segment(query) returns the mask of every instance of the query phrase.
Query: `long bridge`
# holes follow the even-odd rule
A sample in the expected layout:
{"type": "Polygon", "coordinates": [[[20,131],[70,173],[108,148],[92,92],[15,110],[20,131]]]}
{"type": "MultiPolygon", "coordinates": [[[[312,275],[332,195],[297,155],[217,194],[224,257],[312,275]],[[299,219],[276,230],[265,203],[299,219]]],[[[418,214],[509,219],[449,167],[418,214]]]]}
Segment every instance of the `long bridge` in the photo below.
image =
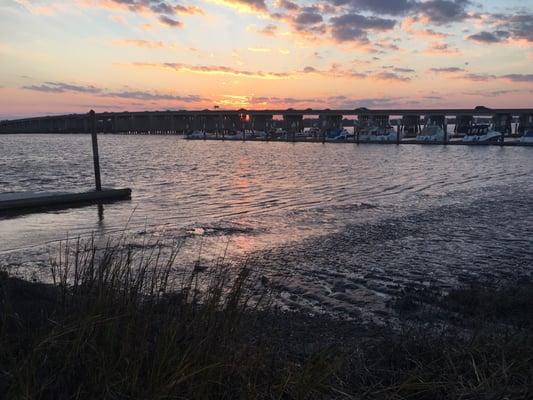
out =
{"type": "MultiPolygon", "coordinates": [[[[289,133],[303,131],[305,117],[318,118],[320,129],[325,131],[371,119],[387,125],[391,116],[399,117],[398,128],[407,133],[417,133],[424,117],[431,116],[446,126],[447,118],[455,117],[456,130],[465,129],[473,123],[475,117],[491,118],[495,128],[505,135],[522,134],[528,129],[533,128],[533,108],[495,109],[479,106],[472,109],[369,109],[365,108],[349,109],[308,109],[223,110],[219,109],[211,110],[185,111],[105,112],[96,114],[96,130],[100,133],[153,134],[172,134],[189,133],[196,130],[216,132],[232,132],[246,130],[267,131],[275,127],[281,127],[289,133]],[[518,122],[513,133],[512,125],[514,121],[518,122]]],[[[88,133],[90,128],[89,114],[69,114],[0,121],[0,133],[88,133]]]]}

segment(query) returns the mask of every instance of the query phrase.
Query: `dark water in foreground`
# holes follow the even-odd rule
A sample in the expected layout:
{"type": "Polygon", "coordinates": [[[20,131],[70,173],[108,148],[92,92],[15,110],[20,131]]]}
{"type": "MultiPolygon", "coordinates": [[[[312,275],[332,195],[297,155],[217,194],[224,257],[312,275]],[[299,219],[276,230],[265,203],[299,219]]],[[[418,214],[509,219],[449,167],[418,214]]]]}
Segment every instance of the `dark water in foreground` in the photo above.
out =
{"type": "MultiPolygon", "coordinates": [[[[105,205],[102,220],[95,206],[19,216],[0,217],[0,264],[38,270],[38,261],[47,257],[48,249],[60,239],[119,231],[127,226],[134,236],[155,235],[167,236],[190,235],[192,244],[202,241],[205,254],[215,253],[228,244],[232,254],[252,257],[265,268],[266,275],[283,277],[286,306],[350,315],[370,308],[379,313],[388,298],[406,286],[435,285],[446,287],[478,279],[501,279],[510,274],[527,273],[533,268],[533,149],[504,147],[426,146],[191,141],[161,136],[103,136],[99,138],[104,186],[132,187],[132,201],[105,205]]],[[[0,192],[88,189],[92,187],[92,162],[89,136],[47,135],[0,135],[0,192]]]]}

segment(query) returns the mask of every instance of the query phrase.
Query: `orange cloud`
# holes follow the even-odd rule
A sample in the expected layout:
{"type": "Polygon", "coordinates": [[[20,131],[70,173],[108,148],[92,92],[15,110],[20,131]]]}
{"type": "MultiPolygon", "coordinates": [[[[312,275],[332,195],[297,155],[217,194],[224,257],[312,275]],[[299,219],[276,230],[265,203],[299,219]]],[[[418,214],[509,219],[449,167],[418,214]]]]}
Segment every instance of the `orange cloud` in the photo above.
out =
{"type": "Polygon", "coordinates": [[[153,41],[138,39],[116,39],[112,41],[114,45],[123,46],[133,46],[141,48],[155,49],[159,48],[176,47],[174,46],[168,46],[161,41],[153,41]]]}
{"type": "Polygon", "coordinates": [[[415,37],[424,39],[425,38],[433,40],[441,40],[446,38],[451,35],[444,33],[435,31],[431,29],[418,29],[413,26],[419,21],[412,17],[406,17],[402,22],[401,29],[405,32],[415,37]]]}
{"type": "Polygon", "coordinates": [[[257,28],[256,26],[250,27],[250,30],[252,30],[261,35],[272,37],[276,36],[277,31],[278,33],[278,27],[273,24],[269,24],[261,28],[257,28]]]}
{"type": "Polygon", "coordinates": [[[138,62],[130,65],[137,67],[165,68],[181,72],[187,72],[199,74],[218,75],[227,75],[248,78],[270,80],[274,80],[294,78],[299,78],[310,75],[319,75],[328,79],[336,78],[355,79],[368,79],[376,81],[383,81],[399,83],[403,83],[411,81],[410,77],[405,75],[406,72],[410,73],[415,71],[398,68],[390,70],[361,72],[351,69],[345,69],[339,64],[333,63],[328,70],[323,70],[308,66],[300,70],[285,72],[252,71],[248,70],[238,69],[226,66],[206,65],[192,65],[181,63],[152,63],[138,62]]]}
{"type": "Polygon", "coordinates": [[[235,95],[223,94],[219,100],[215,103],[224,107],[239,108],[247,108],[250,104],[249,97],[247,96],[235,95]]]}
{"type": "Polygon", "coordinates": [[[235,9],[240,12],[251,13],[256,13],[261,14],[266,16],[270,14],[269,13],[266,4],[264,0],[206,0],[212,3],[228,7],[235,9]]]}
{"type": "Polygon", "coordinates": [[[117,22],[115,23],[125,24],[127,20],[126,19],[123,15],[113,15],[109,17],[112,21],[117,22]]]}
{"type": "Polygon", "coordinates": [[[432,40],[438,40],[447,38],[451,35],[444,33],[435,31],[431,29],[420,30],[414,29],[409,32],[409,33],[414,36],[418,38],[426,38],[432,40]]]}
{"type": "Polygon", "coordinates": [[[129,1],[115,0],[76,0],[79,6],[87,7],[102,8],[112,10],[126,10],[132,12],[148,15],[200,15],[204,14],[203,10],[196,6],[184,6],[179,4],[169,5],[163,2],[155,2],[137,1],[133,0],[129,1]]]}
{"type": "Polygon", "coordinates": [[[442,42],[436,42],[427,47],[423,52],[426,54],[430,55],[445,56],[451,56],[460,55],[461,51],[460,50],[442,42]]]}
{"type": "Polygon", "coordinates": [[[403,76],[393,72],[380,72],[373,74],[369,75],[369,78],[378,81],[384,81],[400,83],[405,83],[411,81],[411,78],[403,76]]]}
{"type": "Polygon", "coordinates": [[[181,63],[164,63],[160,64],[152,63],[133,63],[133,66],[141,67],[145,67],[168,68],[180,72],[189,72],[198,74],[221,75],[227,75],[250,78],[273,80],[276,79],[287,79],[294,75],[290,73],[280,72],[273,72],[253,71],[236,69],[231,67],[223,66],[194,65],[190,65],[181,63]]]}

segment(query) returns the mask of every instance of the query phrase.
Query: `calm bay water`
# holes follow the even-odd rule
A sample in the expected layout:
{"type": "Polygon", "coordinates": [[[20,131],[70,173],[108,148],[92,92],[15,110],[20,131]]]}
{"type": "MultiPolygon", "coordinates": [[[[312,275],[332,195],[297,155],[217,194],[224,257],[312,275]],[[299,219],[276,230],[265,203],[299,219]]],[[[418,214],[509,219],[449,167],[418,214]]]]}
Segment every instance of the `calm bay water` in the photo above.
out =
{"type": "MultiPolygon", "coordinates": [[[[95,206],[0,218],[0,260],[11,265],[20,259],[42,255],[46,246],[65,238],[118,231],[126,227],[135,234],[192,235],[215,241],[218,247],[228,241],[236,254],[273,254],[301,277],[295,285],[304,286],[308,271],[328,268],[316,260],[333,254],[347,254],[361,243],[368,243],[359,249],[359,268],[367,272],[383,265],[382,258],[395,253],[395,258],[387,261],[391,267],[423,270],[429,264],[443,264],[443,259],[454,260],[459,253],[483,252],[484,245],[492,248],[506,240],[503,249],[511,248],[523,267],[531,267],[533,184],[533,148],[338,144],[187,141],[174,136],[131,136],[99,135],[103,186],[132,187],[133,200],[105,205],[102,220],[95,206]],[[387,232],[425,224],[433,227],[413,251],[406,261],[406,244],[387,237],[387,232]],[[416,223],[409,220],[421,215],[442,215],[441,221],[416,223]],[[371,242],[360,237],[362,231],[377,235],[371,242]],[[471,230],[475,230],[467,241],[455,240],[471,230]],[[317,254],[313,260],[304,260],[310,248],[317,254]],[[288,248],[301,250],[300,256],[287,254],[288,248]],[[305,268],[295,265],[295,258],[306,264],[305,268]],[[483,216],[471,217],[484,209],[483,216]]],[[[90,135],[5,135],[0,137],[0,192],[80,190],[93,188],[93,177],[90,135]]],[[[493,255],[486,268],[497,268],[510,257],[504,250],[499,258],[493,255]]],[[[308,285],[319,285],[326,281],[317,279],[308,285]]],[[[418,237],[415,232],[403,236],[418,237]]]]}

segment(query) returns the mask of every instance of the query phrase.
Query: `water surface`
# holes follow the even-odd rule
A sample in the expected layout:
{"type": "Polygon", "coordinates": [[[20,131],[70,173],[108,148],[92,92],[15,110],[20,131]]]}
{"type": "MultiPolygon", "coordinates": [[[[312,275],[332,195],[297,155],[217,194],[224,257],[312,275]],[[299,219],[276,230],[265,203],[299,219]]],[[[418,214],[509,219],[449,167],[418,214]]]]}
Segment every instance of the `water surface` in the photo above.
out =
{"type": "MultiPolygon", "coordinates": [[[[189,141],[173,136],[135,136],[99,135],[103,186],[132,187],[133,200],[104,205],[103,218],[95,206],[22,215],[0,217],[0,258],[10,265],[24,257],[38,257],[49,244],[65,238],[118,231],[126,227],[135,234],[190,235],[214,239],[218,247],[230,240],[231,249],[238,254],[277,254],[276,259],[289,248],[302,250],[300,255],[287,256],[303,261],[311,248],[316,257],[305,262],[307,267],[287,266],[303,285],[308,272],[328,269],[324,257],[351,253],[365,229],[377,236],[358,252],[358,260],[344,261],[348,270],[356,265],[367,272],[376,267],[376,261],[387,257],[388,268],[395,268],[409,279],[414,277],[401,271],[425,271],[426,265],[438,265],[484,248],[484,244],[501,243],[497,235],[505,235],[506,243],[512,243],[513,252],[527,265],[531,265],[531,239],[523,236],[531,232],[531,199],[533,183],[533,149],[521,147],[377,145],[219,141],[189,141]],[[401,249],[407,244],[394,238],[398,230],[417,238],[409,251],[401,249]],[[477,230],[468,241],[456,242],[469,228],[477,230]],[[472,217],[483,208],[483,216],[472,217]],[[426,219],[413,223],[424,214],[426,219]],[[389,239],[386,232],[396,232],[389,239]]],[[[93,176],[90,135],[2,135],[0,141],[0,192],[86,190],[93,187],[93,176]]],[[[497,268],[508,256],[508,252],[493,253],[492,262],[482,259],[487,268],[497,268]]],[[[322,281],[314,279],[312,285],[320,285],[322,281]]]]}

